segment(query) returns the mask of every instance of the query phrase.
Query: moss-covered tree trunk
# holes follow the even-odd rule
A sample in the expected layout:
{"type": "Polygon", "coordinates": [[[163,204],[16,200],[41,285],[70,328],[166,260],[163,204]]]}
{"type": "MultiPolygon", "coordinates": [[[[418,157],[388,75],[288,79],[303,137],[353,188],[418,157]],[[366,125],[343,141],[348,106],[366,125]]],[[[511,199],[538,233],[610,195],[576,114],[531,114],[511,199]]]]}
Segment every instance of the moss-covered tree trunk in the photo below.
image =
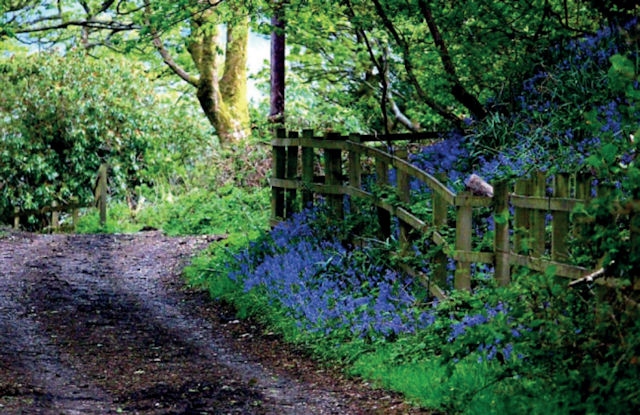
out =
{"type": "Polygon", "coordinates": [[[154,43],[167,65],[184,80],[196,88],[196,94],[203,111],[219,136],[221,145],[236,142],[250,135],[250,124],[247,93],[247,75],[246,71],[249,27],[248,18],[237,12],[231,22],[227,22],[227,33],[224,54],[224,66],[220,66],[219,39],[219,27],[215,9],[208,9],[193,16],[191,23],[191,31],[187,44],[190,55],[198,72],[198,76],[192,76],[182,69],[171,57],[163,45],[158,34],[154,32],[154,43]]]}
{"type": "Polygon", "coordinates": [[[208,10],[193,20],[193,31],[190,40],[189,50],[200,75],[196,85],[198,99],[205,114],[218,133],[221,144],[237,141],[249,135],[249,115],[246,84],[247,80],[246,69],[249,27],[247,18],[239,17],[227,25],[227,32],[224,67],[221,78],[218,51],[218,28],[212,17],[213,10],[208,10]]]}

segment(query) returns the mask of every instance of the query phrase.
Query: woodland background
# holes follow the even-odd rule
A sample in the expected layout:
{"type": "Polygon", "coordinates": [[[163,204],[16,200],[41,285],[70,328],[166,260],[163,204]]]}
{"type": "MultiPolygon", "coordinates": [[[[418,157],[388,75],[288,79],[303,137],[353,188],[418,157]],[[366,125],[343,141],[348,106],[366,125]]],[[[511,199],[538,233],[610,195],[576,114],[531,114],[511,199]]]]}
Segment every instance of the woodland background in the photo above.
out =
{"type": "MultiPolygon", "coordinates": [[[[632,289],[640,254],[629,249],[629,219],[611,216],[612,207],[623,205],[633,210],[640,193],[640,171],[635,164],[636,140],[640,133],[640,71],[638,7],[635,1],[527,0],[501,2],[472,0],[462,2],[417,0],[267,1],[70,1],[0,0],[0,81],[0,222],[11,224],[17,206],[24,228],[38,231],[48,226],[47,206],[68,204],[73,196],[90,205],[95,174],[102,162],[110,165],[110,218],[103,227],[92,209],[83,210],[79,232],[122,232],[155,226],[170,234],[229,233],[227,245],[212,247],[187,270],[188,282],[208,289],[214,298],[234,304],[240,316],[261,316],[266,327],[309,351],[314,357],[401,392],[421,406],[448,413],[629,413],[640,405],[639,369],[640,343],[636,291],[632,289]],[[609,189],[580,213],[594,218],[574,240],[573,263],[594,268],[616,262],[606,271],[623,282],[613,289],[589,283],[572,290],[552,274],[519,269],[510,287],[495,287],[490,267],[475,268],[473,293],[448,290],[449,300],[436,302],[418,282],[398,271],[397,239],[377,240],[365,215],[334,224],[321,207],[296,215],[292,223],[269,228],[270,139],[276,126],[325,132],[380,134],[403,132],[440,132],[440,138],[412,146],[411,162],[431,173],[445,173],[452,189],[464,189],[464,179],[474,172],[491,181],[523,177],[540,168],[548,173],[588,173],[595,185],[605,183],[609,189]],[[271,38],[271,58],[251,77],[246,70],[252,60],[249,33],[271,38]],[[366,244],[345,244],[356,228],[366,244]],[[249,76],[262,95],[247,96],[249,76]]],[[[490,241],[494,226],[487,217],[477,223],[473,237],[479,242],[490,241]]],[[[432,251],[417,249],[427,271],[432,251]]]]}

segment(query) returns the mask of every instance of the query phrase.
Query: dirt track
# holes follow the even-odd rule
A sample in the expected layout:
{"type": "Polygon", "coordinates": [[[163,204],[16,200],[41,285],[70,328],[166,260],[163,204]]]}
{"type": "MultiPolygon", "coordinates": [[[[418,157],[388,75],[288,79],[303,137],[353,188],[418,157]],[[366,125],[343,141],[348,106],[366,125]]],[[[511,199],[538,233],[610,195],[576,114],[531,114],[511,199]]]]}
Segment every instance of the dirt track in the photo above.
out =
{"type": "Polygon", "coordinates": [[[156,231],[132,235],[44,235],[4,232],[0,234],[0,414],[399,414],[426,413],[405,404],[397,397],[320,367],[249,322],[238,322],[227,307],[209,301],[205,294],[184,289],[179,270],[192,254],[216,238],[169,238],[156,231]]]}

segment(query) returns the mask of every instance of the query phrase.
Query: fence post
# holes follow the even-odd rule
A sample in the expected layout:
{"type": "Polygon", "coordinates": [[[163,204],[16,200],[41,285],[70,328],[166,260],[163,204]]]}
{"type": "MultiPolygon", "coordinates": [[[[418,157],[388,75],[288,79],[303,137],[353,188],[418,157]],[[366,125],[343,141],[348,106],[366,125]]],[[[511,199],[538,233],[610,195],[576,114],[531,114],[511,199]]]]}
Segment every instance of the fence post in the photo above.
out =
{"type": "MultiPolygon", "coordinates": [[[[342,185],[342,151],[339,149],[324,149],[325,161],[325,184],[331,186],[342,185]]],[[[335,215],[337,219],[344,219],[343,194],[328,194],[327,199],[330,212],[335,215]]],[[[341,140],[339,133],[329,133],[326,137],[327,140],[341,140]]]]}
{"type": "MultiPolygon", "coordinates": [[[[545,252],[545,223],[546,211],[535,209],[533,209],[531,215],[531,227],[532,249],[532,255],[537,258],[539,258],[543,256],[545,252]]],[[[536,172],[533,181],[533,196],[538,197],[545,197],[546,193],[546,179],[543,172],[536,172]]]]}
{"type": "MultiPolygon", "coordinates": [[[[378,206],[376,210],[377,212],[378,221],[380,228],[380,234],[379,236],[381,240],[387,240],[391,235],[391,214],[385,209],[378,206]]],[[[388,185],[388,164],[384,160],[376,159],[375,163],[376,177],[376,185],[381,189],[388,185]]]]}
{"type": "MultiPolygon", "coordinates": [[[[303,182],[302,201],[303,208],[310,207],[313,203],[313,194],[311,187],[314,181],[314,147],[302,147],[302,178],[303,182]]],[[[301,136],[306,139],[312,139],[314,132],[310,129],[304,129],[301,136]]]]}
{"type": "MultiPolygon", "coordinates": [[[[348,154],[349,176],[349,185],[356,189],[361,189],[361,176],[362,172],[361,159],[361,155],[360,151],[355,148],[351,148],[348,154]]],[[[360,145],[361,139],[359,134],[352,134],[348,137],[350,141],[356,143],[360,145]]],[[[350,200],[350,205],[351,213],[357,213],[357,207],[353,202],[353,200],[350,200]]]]}
{"type": "Polygon", "coordinates": [[[494,245],[495,263],[495,277],[499,286],[507,286],[510,282],[510,268],[509,257],[510,253],[509,228],[509,204],[508,183],[505,181],[500,181],[494,185],[494,213],[495,235],[494,245]]]}
{"type": "Polygon", "coordinates": [[[592,175],[589,173],[578,173],[576,176],[576,199],[580,199],[585,201],[585,205],[591,198],[591,189],[592,175]]]}
{"type": "Polygon", "coordinates": [[[98,184],[97,188],[98,194],[98,201],[100,216],[100,225],[105,227],[107,219],[107,173],[108,165],[104,162],[100,167],[98,173],[98,184]]]}
{"type": "Polygon", "coordinates": [[[14,206],[14,229],[19,229],[20,225],[20,208],[16,206],[15,208],[14,206]]]}
{"type": "MultiPolygon", "coordinates": [[[[457,207],[456,218],[456,236],[455,249],[457,253],[470,252],[472,247],[472,206],[464,202],[464,196],[468,196],[469,192],[463,192],[459,194],[463,202],[457,207]]],[[[471,263],[461,260],[457,260],[455,274],[454,289],[471,291],[471,263]]]]}
{"type": "MultiPolygon", "coordinates": [[[[570,217],[569,212],[555,211],[552,214],[552,255],[551,253],[552,260],[560,262],[566,262],[569,258],[569,252],[566,239],[569,232],[569,223],[570,217]]],[[[565,198],[569,197],[569,175],[565,173],[561,173],[555,175],[554,192],[554,197],[561,198],[565,198]]]]}
{"type": "MultiPolygon", "coordinates": [[[[397,169],[397,194],[399,201],[407,206],[409,206],[411,200],[410,193],[410,178],[408,174],[401,169],[397,169]]],[[[403,254],[408,252],[410,250],[411,242],[411,234],[412,229],[408,224],[401,220],[399,220],[399,239],[401,251],[403,254]]]]}
{"type": "MultiPolygon", "coordinates": [[[[272,147],[272,165],[273,177],[277,179],[284,179],[286,170],[286,155],[285,148],[282,146],[273,144],[272,147]]],[[[272,186],[271,206],[272,208],[272,220],[286,219],[285,214],[285,203],[284,189],[279,187],[272,186]]],[[[276,138],[279,139],[286,138],[286,129],[276,129],[276,138]]]]}
{"type": "MultiPolygon", "coordinates": [[[[577,173],[575,181],[575,198],[581,200],[585,206],[588,204],[591,198],[591,175],[587,173],[577,173]]],[[[582,231],[581,228],[585,225],[580,224],[580,220],[584,215],[580,214],[576,214],[574,218],[573,237],[575,238],[579,237],[582,231]]]]}
{"type": "MultiPolygon", "coordinates": [[[[433,224],[437,232],[447,226],[447,221],[448,205],[444,199],[440,196],[438,192],[432,191],[432,198],[433,224]]],[[[438,250],[432,259],[434,264],[432,271],[432,277],[437,285],[445,287],[447,275],[447,266],[448,258],[446,254],[443,250],[438,250]]],[[[447,175],[444,173],[437,173],[435,177],[439,181],[443,183],[446,181],[447,175]]]]}
{"type": "MultiPolygon", "coordinates": [[[[286,146],[286,170],[285,174],[287,179],[296,179],[298,171],[298,160],[299,146],[286,146]]],[[[297,194],[297,190],[294,188],[286,190],[285,209],[286,211],[285,216],[290,217],[297,209],[296,203],[297,194]]],[[[290,139],[295,139],[299,136],[297,131],[291,131],[288,135],[290,139]]]]}
{"type": "Polygon", "coordinates": [[[58,230],[59,228],[59,219],[58,202],[54,200],[51,204],[51,231],[54,232],[58,230]]]}
{"type": "Polygon", "coordinates": [[[70,198],[72,205],[73,209],[72,210],[72,231],[75,232],[77,224],[79,217],[79,199],[76,195],[70,198]]]}
{"type": "MultiPolygon", "coordinates": [[[[528,209],[520,207],[515,207],[514,225],[515,229],[514,248],[515,252],[519,254],[528,254],[530,247],[530,212],[528,209]]],[[[531,196],[531,189],[532,185],[531,180],[525,179],[517,179],[515,185],[515,194],[519,196],[531,196]]]]}

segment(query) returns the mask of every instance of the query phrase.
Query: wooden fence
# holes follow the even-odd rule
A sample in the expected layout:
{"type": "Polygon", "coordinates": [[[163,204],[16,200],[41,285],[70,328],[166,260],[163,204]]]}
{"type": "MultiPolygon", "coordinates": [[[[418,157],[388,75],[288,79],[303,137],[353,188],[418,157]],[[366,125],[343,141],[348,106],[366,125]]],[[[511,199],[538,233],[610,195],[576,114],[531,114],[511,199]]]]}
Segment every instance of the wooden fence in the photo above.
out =
{"type": "MultiPolygon", "coordinates": [[[[49,228],[52,232],[60,230],[60,214],[63,212],[72,212],[72,229],[75,230],[79,214],[79,209],[83,208],[92,207],[86,205],[80,204],[76,197],[72,197],[69,204],[59,205],[55,200],[51,205],[36,211],[25,211],[18,207],[14,207],[14,220],[13,227],[18,230],[20,226],[20,216],[26,214],[35,213],[39,213],[43,214],[50,213],[51,217],[49,228]]],[[[108,176],[107,178],[108,164],[102,164],[99,168],[96,176],[94,188],[94,202],[99,210],[101,227],[106,224],[107,214],[108,176]]]]}
{"type": "MultiPolygon", "coordinates": [[[[301,137],[296,131],[279,130],[272,142],[273,154],[272,199],[272,221],[276,223],[314,201],[316,195],[324,196],[331,212],[339,218],[344,216],[345,197],[366,199],[375,205],[382,238],[390,237],[392,218],[397,218],[399,225],[399,240],[403,249],[416,241],[421,236],[428,235],[431,241],[443,248],[435,258],[430,258],[432,272],[428,286],[434,295],[443,298],[444,294],[440,287],[447,276],[446,265],[451,257],[456,263],[454,282],[455,289],[471,290],[472,263],[493,264],[498,285],[510,284],[512,266],[521,266],[544,272],[552,271],[557,275],[575,280],[590,274],[592,270],[569,264],[570,252],[567,239],[575,230],[575,226],[570,227],[570,219],[577,206],[588,203],[591,193],[591,178],[583,175],[556,174],[551,181],[542,173],[534,174],[533,179],[494,183],[494,197],[475,196],[468,192],[454,193],[436,177],[412,165],[406,160],[365,143],[375,141],[420,140],[431,136],[401,135],[378,137],[356,135],[344,136],[332,134],[316,138],[312,130],[304,130],[301,137]],[[473,247],[473,217],[481,212],[486,215],[488,210],[493,217],[495,227],[493,247],[489,250],[482,251],[473,247]],[[410,186],[411,180],[416,180],[431,190],[431,218],[428,223],[410,210],[412,196],[410,186]],[[389,186],[389,172],[394,168],[397,175],[393,198],[382,198],[362,188],[364,167],[374,170],[377,186],[389,186]],[[443,235],[455,234],[455,242],[443,235]]],[[[423,278],[427,277],[406,267],[408,271],[423,278]]]]}

